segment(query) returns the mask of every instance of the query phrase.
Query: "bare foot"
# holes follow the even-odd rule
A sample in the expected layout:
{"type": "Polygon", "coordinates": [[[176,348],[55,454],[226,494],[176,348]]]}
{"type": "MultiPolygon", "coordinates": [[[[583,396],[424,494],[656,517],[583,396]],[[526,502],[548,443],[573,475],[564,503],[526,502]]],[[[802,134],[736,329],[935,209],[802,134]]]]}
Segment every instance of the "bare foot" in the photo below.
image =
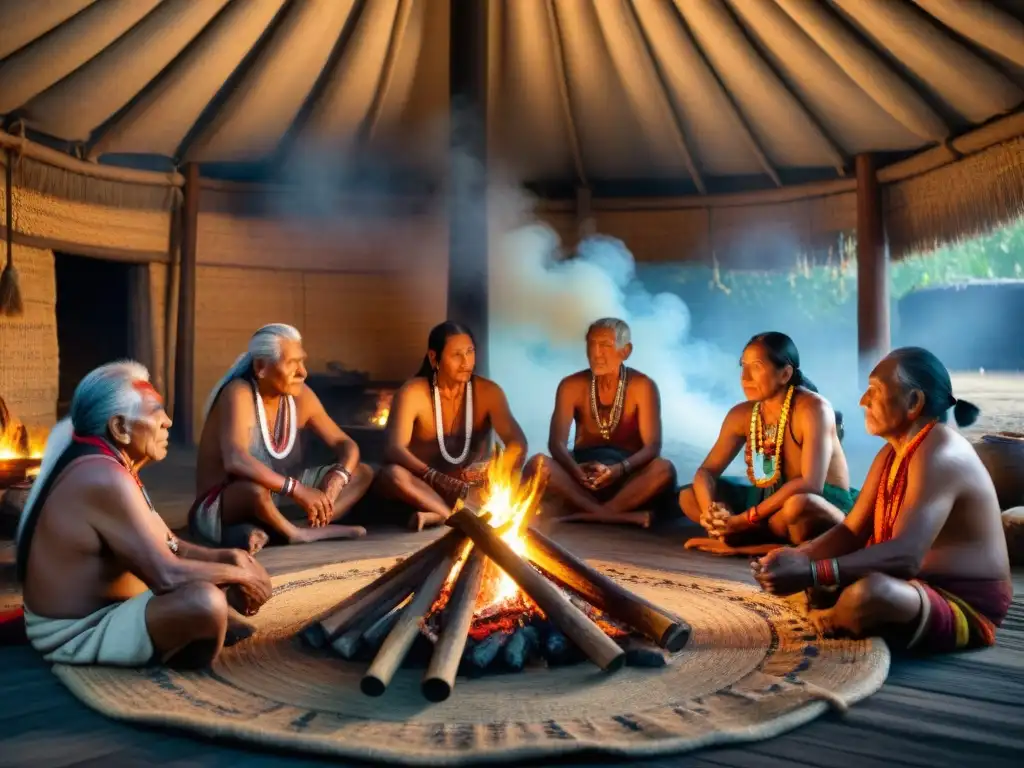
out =
{"type": "Polygon", "coordinates": [[[446,518],[437,513],[422,511],[418,511],[410,517],[409,524],[409,528],[417,532],[421,532],[425,527],[432,527],[444,523],[446,518]]]}
{"type": "Polygon", "coordinates": [[[645,529],[650,528],[652,516],[650,512],[636,512],[614,513],[609,512],[595,513],[576,513],[554,518],[558,522],[580,522],[614,524],[624,524],[635,525],[645,529]]]}
{"type": "Polygon", "coordinates": [[[830,637],[834,635],[836,631],[834,624],[834,613],[833,609],[821,609],[809,611],[807,616],[808,620],[815,628],[822,637],[830,637]]]}
{"type": "Polygon", "coordinates": [[[259,528],[254,528],[248,537],[247,544],[247,550],[251,555],[255,555],[265,547],[269,540],[268,534],[263,530],[259,528]]]}
{"type": "Polygon", "coordinates": [[[256,633],[256,626],[234,609],[229,608],[227,627],[224,643],[224,647],[230,647],[242,641],[247,639],[256,633]]]}
{"type": "Polygon", "coordinates": [[[361,538],[366,535],[366,529],[361,526],[347,526],[332,524],[315,528],[296,528],[290,539],[290,543],[294,544],[315,542],[329,540],[361,538]]]}

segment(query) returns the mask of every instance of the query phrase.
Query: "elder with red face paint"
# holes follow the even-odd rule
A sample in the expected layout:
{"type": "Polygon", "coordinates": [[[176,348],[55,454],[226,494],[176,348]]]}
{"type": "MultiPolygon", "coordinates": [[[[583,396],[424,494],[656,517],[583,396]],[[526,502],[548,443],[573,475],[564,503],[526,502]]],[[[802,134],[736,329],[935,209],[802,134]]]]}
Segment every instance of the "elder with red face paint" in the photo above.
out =
{"type": "Polygon", "coordinates": [[[253,614],[272,594],[268,573],[244,551],[209,549],[178,540],[155,511],[137,473],[143,465],[166,458],[170,420],[144,366],[129,361],[104,365],[87,375],[74,391],[69,418],[57,424],[48,439],[39,475],[25,505],[17,532],[17,571],[24,585],[24,610],[27,638],[46,660],[62,664],[137,666],[159,661],[178,666],[197,666],[211,661],[223,646],[252,633],[252,626],[233,609],[253,614]]]}
{"type": "Polygon", "coordinates": [[[306,384],[306,354],[299,331],[285,324],[270,324],[255,331],[248,348],[213,389],[208,402],[197,457],[197,497],[189,514],[190,534],[207,543],[240,547],[254,554],[270,540],[286,543],[301,543],[332,539],[356,538],[365,535],[363,527],[335,524],[363,497],[373,478],[373,470],[361,463],[358,445],[329,417],[317,396],[306,384]],[[308,429],[336,454],[336,463],[316,467],[303,456],[303,435],[308,429]]]}
{"type": "Polygon", "coordinates": [[[841,445],[841,418],[800,369],[799,354],[791,338],[777,331],[755,335],[745,347],[740,361],[742,386],[747,399],[729,410],[717,441],[695,475],[693,484],[682,489],[679,500],[681,508],[692,521],[701,523],[712,537],[735,547],[805,542],[841,522],[852,507],[857,493],[850,488],[848,465],[841,445]],[[721,476],[742,448],[744,454],[747,473],[746,482],[721,476]]]}

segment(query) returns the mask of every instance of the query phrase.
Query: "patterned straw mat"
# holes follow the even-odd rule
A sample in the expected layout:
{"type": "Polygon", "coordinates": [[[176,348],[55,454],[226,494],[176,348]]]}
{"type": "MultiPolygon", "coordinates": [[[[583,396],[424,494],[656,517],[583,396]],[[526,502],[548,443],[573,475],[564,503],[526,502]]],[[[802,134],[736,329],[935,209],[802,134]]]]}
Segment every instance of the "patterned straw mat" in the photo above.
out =
{"type": "Polygon", "coordinates": [[[384,697],[368,698],[358,690],[366,665],[305,647],[295,634],[306,622],[393,565],[395,558],[351,562],[276,578],[274,595],[258,616],[260,634],[224,652],[209,672],[179,673],[163,669],[131,670],[55,666],[55,674],[85,703],[110,717],[134,722],[172,726],[207,735],[311,753],[420,765],[442,765],[519,760],[591,751],[634,757],[681,752],[705,746],[764,740],[808,722],[833,707],[839,710],[878,691],[886,677],[891,656],[883,641],[826,641],[815,634],[795,605],[741,584],[598,561],[595,565],[639,594],[683,616],[694,629],[689,645],[661,669],[626,668],[607,675],[588,662],[569,667],[458,680],[451,698],[440,704],[429,704],[420,693],[421,670],[400,670],[384,697]]]}

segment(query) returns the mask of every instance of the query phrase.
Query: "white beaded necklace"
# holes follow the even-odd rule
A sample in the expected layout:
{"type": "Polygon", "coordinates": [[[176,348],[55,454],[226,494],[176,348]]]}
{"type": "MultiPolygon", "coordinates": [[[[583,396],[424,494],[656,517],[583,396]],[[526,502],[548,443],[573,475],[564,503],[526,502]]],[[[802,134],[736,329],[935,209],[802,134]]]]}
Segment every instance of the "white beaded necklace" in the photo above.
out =
{"type": "Polygon", "coordinates": [[[280,404],[278,408],[288,406],[288,436],[284,448],[279,452],[274,449],[274,444],[268,429],[265,407],[255,382],[251,383],[257,407],[257,416],[264,444],[270,456],[276,459],[282,459],[288,456],[294,446],[297,434],[296,409],[294,398],[289,395],[283,395],[285,402],[280,404]]]}
{"type": "Polygon", "coordinates": [[[473,414],[473,398],[472,381],[466,384],[466,431],[463,450],[459,457],[453,458],[448,452],[445,444],[441,400],[435,373],[433,385],[434,405],[437,440],[442,457],[450,464],[458,465],[465,461],[469,454],[472,436],[473,414]]]}

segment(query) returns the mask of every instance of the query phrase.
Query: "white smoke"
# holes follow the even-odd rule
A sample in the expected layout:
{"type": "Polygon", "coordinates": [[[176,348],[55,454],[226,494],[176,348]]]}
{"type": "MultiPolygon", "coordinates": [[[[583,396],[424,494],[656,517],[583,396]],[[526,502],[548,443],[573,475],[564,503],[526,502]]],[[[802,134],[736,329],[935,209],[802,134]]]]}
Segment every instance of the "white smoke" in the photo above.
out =
{"type": "MultiPolygon", "coordinates": [[[[514,414],[526,433],[532,452],[547,451],[548,433],[557,385],[562,378],[587,366],[585,336],[589,324],[600,317],[618,317],[631,326],[634,351],[627,364],[653,378],[661,392],[664,454],[676,462],[684,483],[716,439],[728,406],[707,395],[709,379],[736,378],[736,357],[688,338],[690,318],[688,309],[678,296],[666,293],[651,295],[636,279],[634,259],[622,241],[597,235],[580,242],[573,257],[560,260],[561,244],[555,231],[542,223],[532,223],[492,237],[490,264],[490,374],[505,390],[514,414]],[[688,382],[695,375],[701,377],[703,393],[688,382]]],[[[500,215],[492,217],[492,225],[500,222],[500,215]]]]}

